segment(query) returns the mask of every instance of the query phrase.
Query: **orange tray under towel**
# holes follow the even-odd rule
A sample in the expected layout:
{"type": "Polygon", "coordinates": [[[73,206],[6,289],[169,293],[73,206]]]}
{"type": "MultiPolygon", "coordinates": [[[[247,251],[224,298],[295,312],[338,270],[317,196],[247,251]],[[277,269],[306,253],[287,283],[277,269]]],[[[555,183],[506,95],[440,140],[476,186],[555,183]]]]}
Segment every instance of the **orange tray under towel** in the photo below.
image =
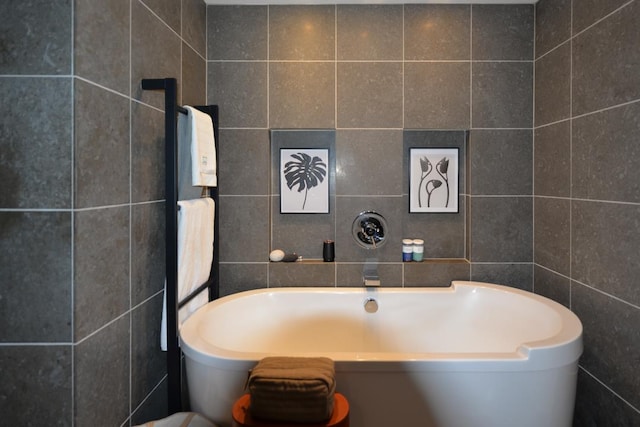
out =
{"type": "Polygon", "coordinates": [[[257,420],[252,417],[249,411],[250,397],[248,393],[244,395],[236,401],[232,409],[233,427],[298,427],[302,426],[307,427],[349,427],[349,404],[345,397],[339,393],[335,393],[334,398],[334,406],[332,415],[328,421],[321,423],[294,423],[272,422],[261,420],[257,420]]]}

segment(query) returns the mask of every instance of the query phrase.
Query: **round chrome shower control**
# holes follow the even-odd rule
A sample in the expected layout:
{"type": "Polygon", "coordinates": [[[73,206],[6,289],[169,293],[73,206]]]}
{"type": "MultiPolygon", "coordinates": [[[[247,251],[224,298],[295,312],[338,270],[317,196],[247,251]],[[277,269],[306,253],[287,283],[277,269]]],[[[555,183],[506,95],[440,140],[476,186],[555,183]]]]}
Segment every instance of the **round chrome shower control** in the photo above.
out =
{"type": "Polygon", "coordinates": [[[352,225],[352,234],[358,245],[366,249],[376,249],[386,243],[387,223],[383,216],[373,211],[364,211],[357,216],[352,225]]]}

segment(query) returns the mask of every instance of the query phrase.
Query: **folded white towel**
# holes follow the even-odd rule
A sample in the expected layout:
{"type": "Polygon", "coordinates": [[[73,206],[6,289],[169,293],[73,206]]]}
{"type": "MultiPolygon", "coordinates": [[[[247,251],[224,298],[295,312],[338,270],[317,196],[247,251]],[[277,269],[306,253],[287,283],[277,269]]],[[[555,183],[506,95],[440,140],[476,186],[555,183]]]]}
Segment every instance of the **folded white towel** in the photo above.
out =
{"type": "MultiPolygon", "coordinates": [[[[178,216],[178,275],[179,281],[178,300],[180,301],[202,284],[206,282],[210,276],[213,254],[215,202],[209,197],[177,202],[180,208],[178,216]]],[[[192,301],[185,308],[194,306],[194,310],[188,310],[190,314],[201,306],[192,301]]]]}
{"type": "Polygon", "coordinates": [[[213,123],[209,115],[189,106],[184,106],[188,113],[187,115],[179,114],[178,121],[178,131],[179,145],[186,144],[190,145],[191,157],[191,180],[193,186],[203,186],[212,187],[217,186],[217,164],[213,123]]]}
{"type": "MultiPolygon", "coordinates": [[[[178,301],[181,301],[201,285],[207,281],[210,275],[213,256],[214,230],[215,202],[210,198],[197,199],[177,202],[180,208],[178,216],[178,301]]],[[[208,301],[208,290],[205,290],[179,310],[178,323],[180,325],[194,312],[208,301]]],[[[166,351],[166,296],[163,309],[161,336],[161,348],[166,351]]]]}

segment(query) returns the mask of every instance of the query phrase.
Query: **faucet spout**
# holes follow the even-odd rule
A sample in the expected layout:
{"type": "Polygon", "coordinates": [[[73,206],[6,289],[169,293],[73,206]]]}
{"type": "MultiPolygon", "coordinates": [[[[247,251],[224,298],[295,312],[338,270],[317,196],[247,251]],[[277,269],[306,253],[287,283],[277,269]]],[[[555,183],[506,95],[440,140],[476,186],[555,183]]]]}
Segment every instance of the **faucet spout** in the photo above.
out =
{"type": "Polygon", "coordinates": [[[377,262],[366,262],[363,271],[363,283],[365,287],[378,287],[382,284],[378,274],[377,267],[377,262]]]}
{"type": "Polygon", "coordinates": [[[370,277],[365,276],[364,279],[364,286],[367,287],[379,287],[381,283],[379,278],[376,276],[368,276],[370,277]]]}

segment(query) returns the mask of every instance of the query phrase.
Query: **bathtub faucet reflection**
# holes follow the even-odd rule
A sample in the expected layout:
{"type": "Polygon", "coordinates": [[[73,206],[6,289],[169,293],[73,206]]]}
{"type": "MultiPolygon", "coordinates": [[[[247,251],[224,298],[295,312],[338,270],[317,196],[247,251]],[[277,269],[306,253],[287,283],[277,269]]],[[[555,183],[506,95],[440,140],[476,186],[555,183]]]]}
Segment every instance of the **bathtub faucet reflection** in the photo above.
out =
{"type": "Polygon", "coordinates": [[[377,269],[377,260],[367,260],[364,266],[363,273],[363,282],[365,287],[379,287],[381,284],[377,269]]]}

